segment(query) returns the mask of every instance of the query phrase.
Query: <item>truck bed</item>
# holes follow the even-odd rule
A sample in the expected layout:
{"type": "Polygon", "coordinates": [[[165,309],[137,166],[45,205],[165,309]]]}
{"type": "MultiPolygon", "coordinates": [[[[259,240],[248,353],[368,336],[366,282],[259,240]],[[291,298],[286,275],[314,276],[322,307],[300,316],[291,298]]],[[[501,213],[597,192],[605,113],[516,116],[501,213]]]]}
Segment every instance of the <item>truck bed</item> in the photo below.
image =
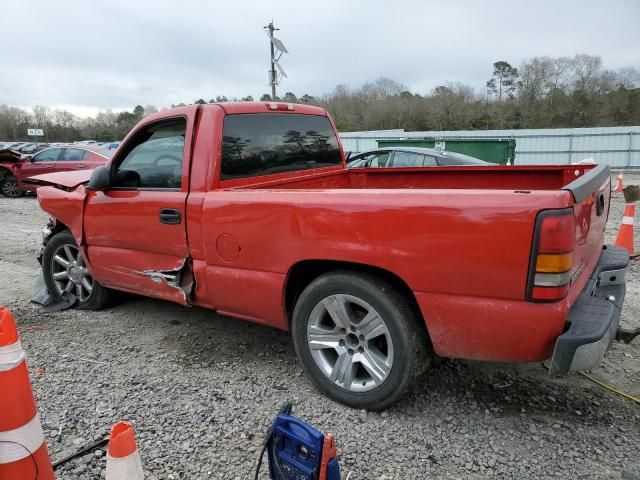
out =
{"type": "Polygon", "coordinates": [[[300,172],[296,172],[296,177],[260,182],[255,179],[244,185],[238,185],[233,188],[292,189],[463,189],[534,191],[541,190],[558,190],[563,189],[593,169],[593,165],[555,165],[553,166],[466,166],[388,169],[368,168],[331,171],[315,171],[306,176],[301,177],[300,172]]]}

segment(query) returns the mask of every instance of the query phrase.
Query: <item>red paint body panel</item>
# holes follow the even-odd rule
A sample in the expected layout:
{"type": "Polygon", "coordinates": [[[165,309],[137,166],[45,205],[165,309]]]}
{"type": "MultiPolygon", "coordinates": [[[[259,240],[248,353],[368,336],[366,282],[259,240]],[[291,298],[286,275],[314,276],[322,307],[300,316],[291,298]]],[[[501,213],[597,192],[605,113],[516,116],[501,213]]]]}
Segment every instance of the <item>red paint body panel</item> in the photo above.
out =
{"type": "MultiPolygon", "coordinates": [[[[593,166],[485,167],[435,167],[427,169],[347,169],[344,164],[324,168],[220,181],[223,124],[226,114],[273,113],[264,102],[242,103],[183,107],[146,117],[122,142],[125,146],[136,130],[158,120],[179,116],[188,118],[181,191],[124,191],[90,192],[85,198],[83,186],[70,193],[48,187],[39,189],[41,207],[66,224],[84,244],[94,277],[107,286],[186,304],[184,296],[175,286],[158,283],[148,271],[175,271],[188,261],[196,281],[190,302],[229,315],[285,329],[289,326],[284,304],[286,282],[293,267],[308,260],[328,260],[360,264],[386,270],[403,280],[415,294],[437,353],[444,356],[501,361],[538,361],[549,357],[555,340],[564,328],[567,313],[594,266],[603,243],[606,216],[596,216],[594,205],[595,193],[576,206],[571,192],[562,189],[593,166]],[[532,303],[525,300],[536,217],[541,210],[573,207],[576,223],[573,282],[567,299],[553,303],[532,303]],[[184,220],[179,226],[158,223],[159,208],[174,208],[182,211],[184,220]]],[[[40,179],[70,189],[82,183],[78,173],[63,178],[52,175],[40,179]]],[[[296,105],[294,112],[277,110],[283,114],[328,115],[318,107],[296,105]]],[[[600,187],[608,206],[610,185],[608,181],[600,187]]]]}
{"type": "Polygon", "coordinates": [[[84,202],[86,194],[85,187],[81,185],[71,191],[66,191],[50,186],[40,187],[37,192],[38,194],[38,200],[42,209],[52,215],[53,218],[67,226],[73,235],[78,245],[84,245],[83,231],[84,209],[84,202]]]}
{"type": "Polygon", "coordinates": [[[216,249],[215,240],[224,233],[233,235],[242,249],[235,265],[241,268],[285,274],[298,262],[310,259],[321,259],[353,262],[382,268],[399,275],[413,291],[508,298],[524,298],[534,220],[540,208],[558,208],[567,194],[554,192],[537,196],[536,205],[532,205],[530,196],[506,193],[468,190],[454,194],[446,190],[355,189],[351,190],[288,191],[284,190],[234,190],[211,192],[205,197],[203,219],[205,260],[209,266],[223,263],[216,249]]]}
{"type": "Polygon", "coordinates": [[[416,293],[417,300],[426,319],[431,340],[437,354],[446,357],[499,361],[522,362],[541,361],[550,357],[557,337],[562,333],[569,307],[567,301],[546,304],[474,296],[424,293],[416,293]]]}

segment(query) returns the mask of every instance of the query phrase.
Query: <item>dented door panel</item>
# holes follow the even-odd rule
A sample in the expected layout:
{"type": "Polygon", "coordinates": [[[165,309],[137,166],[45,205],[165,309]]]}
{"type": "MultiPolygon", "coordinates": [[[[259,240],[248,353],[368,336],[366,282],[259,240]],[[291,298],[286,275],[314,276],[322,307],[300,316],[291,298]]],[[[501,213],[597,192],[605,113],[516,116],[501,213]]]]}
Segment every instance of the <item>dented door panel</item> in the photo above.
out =
{"type": "MultiPolygon", "coordinates": [[[[175,209],[183,212],[187,193],[159,191],[111,191],[107,192],[90,192],[86,201],[84,227],[89,259],[95,279],[106,285],[120,286],[139,293],[178,302],[186,305],[190,303],[180,283],[180,272],[190,268],[189,253],[184,219],[178,224],[169,225],[161,222],[160,211],[164,209],[175,209]]],[[[188,287],[189,295],[192,288],[188,287]]]]}
{"type": "Polygon", "coordinates": [[[168,300],[190,306],[194,282],[190,257],[178,258],[171,255],[107,247],[88,246],[88,255],[92,263],[92,273],[95,279],[107,287],[122,289],[152,297],[168,300]]]}

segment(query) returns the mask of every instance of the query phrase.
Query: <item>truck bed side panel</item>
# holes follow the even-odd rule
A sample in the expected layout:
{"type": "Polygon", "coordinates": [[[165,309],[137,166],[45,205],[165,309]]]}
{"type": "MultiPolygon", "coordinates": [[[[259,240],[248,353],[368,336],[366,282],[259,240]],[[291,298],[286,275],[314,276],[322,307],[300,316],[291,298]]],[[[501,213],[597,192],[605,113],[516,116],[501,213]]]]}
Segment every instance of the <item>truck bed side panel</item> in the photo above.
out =
{"type": "Polygon", "coordinates": [[[390,271],[404,280],[414,292],[522,301],[524,296],[534,220],[539,208],[555,208],[568,205],[567,192],[530,192],[521,194],[505,191],[470,190],[453,192],[445,190],[349,190],[321,191],[245,190],[225,190],[207,193],[201,220],[203,234],[209,298],[195,300],[246,318],[267,318],[265,322],[282,328],[286,324],[282,294],[285,276],[296,263],[306,260],[335,260],[375,266],[390,271]],[[269,301],[251,301],[257,296],[269,296],[269,301]]]}
{"type": "Polygon", "coordinates": [[[562,333],[568,308],[567,302],[547,303],[534,303],[502,299],[441,294],[416,293],[416,297],[427,323],[430,336],[436,353],[445,357],[498,361],[543,361],[551,356],[556,338],[562,333]]]}

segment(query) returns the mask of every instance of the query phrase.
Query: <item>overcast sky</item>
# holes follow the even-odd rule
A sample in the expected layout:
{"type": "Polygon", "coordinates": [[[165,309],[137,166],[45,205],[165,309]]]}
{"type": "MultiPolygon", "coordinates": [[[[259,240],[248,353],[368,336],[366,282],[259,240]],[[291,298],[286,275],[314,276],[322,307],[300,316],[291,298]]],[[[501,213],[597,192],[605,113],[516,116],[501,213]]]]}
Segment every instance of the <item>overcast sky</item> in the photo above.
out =
{"type": "Polygon", "coordinates": [[[92,113],[101,108],[130,109],[137,104],[163,106],[181,102],[190,103],[198,98],[258,96],[269,91],[267,80],[269,45],[263,28],[273,16],[281,38],[290,52],[280,60],[289,76],[279,86],[278,93],[322,95],[339,83],[355,87],[384,75],[409,86],[412,91],[422,94],[443,83],[456,80],[480,89],[490,76],[492,62],[503,59],[517,66],[525,59],[538,55],[571,56],[579,52],[602,56],[605,68],[615,69],[625,66],[640,68],[640,0],[525,1],[393,1],[305,0],[290,1],[100,0],[3,0],[0,18],[0,103],[27,106],[36,104],[66,108],[77,113],[92,113]]]}

